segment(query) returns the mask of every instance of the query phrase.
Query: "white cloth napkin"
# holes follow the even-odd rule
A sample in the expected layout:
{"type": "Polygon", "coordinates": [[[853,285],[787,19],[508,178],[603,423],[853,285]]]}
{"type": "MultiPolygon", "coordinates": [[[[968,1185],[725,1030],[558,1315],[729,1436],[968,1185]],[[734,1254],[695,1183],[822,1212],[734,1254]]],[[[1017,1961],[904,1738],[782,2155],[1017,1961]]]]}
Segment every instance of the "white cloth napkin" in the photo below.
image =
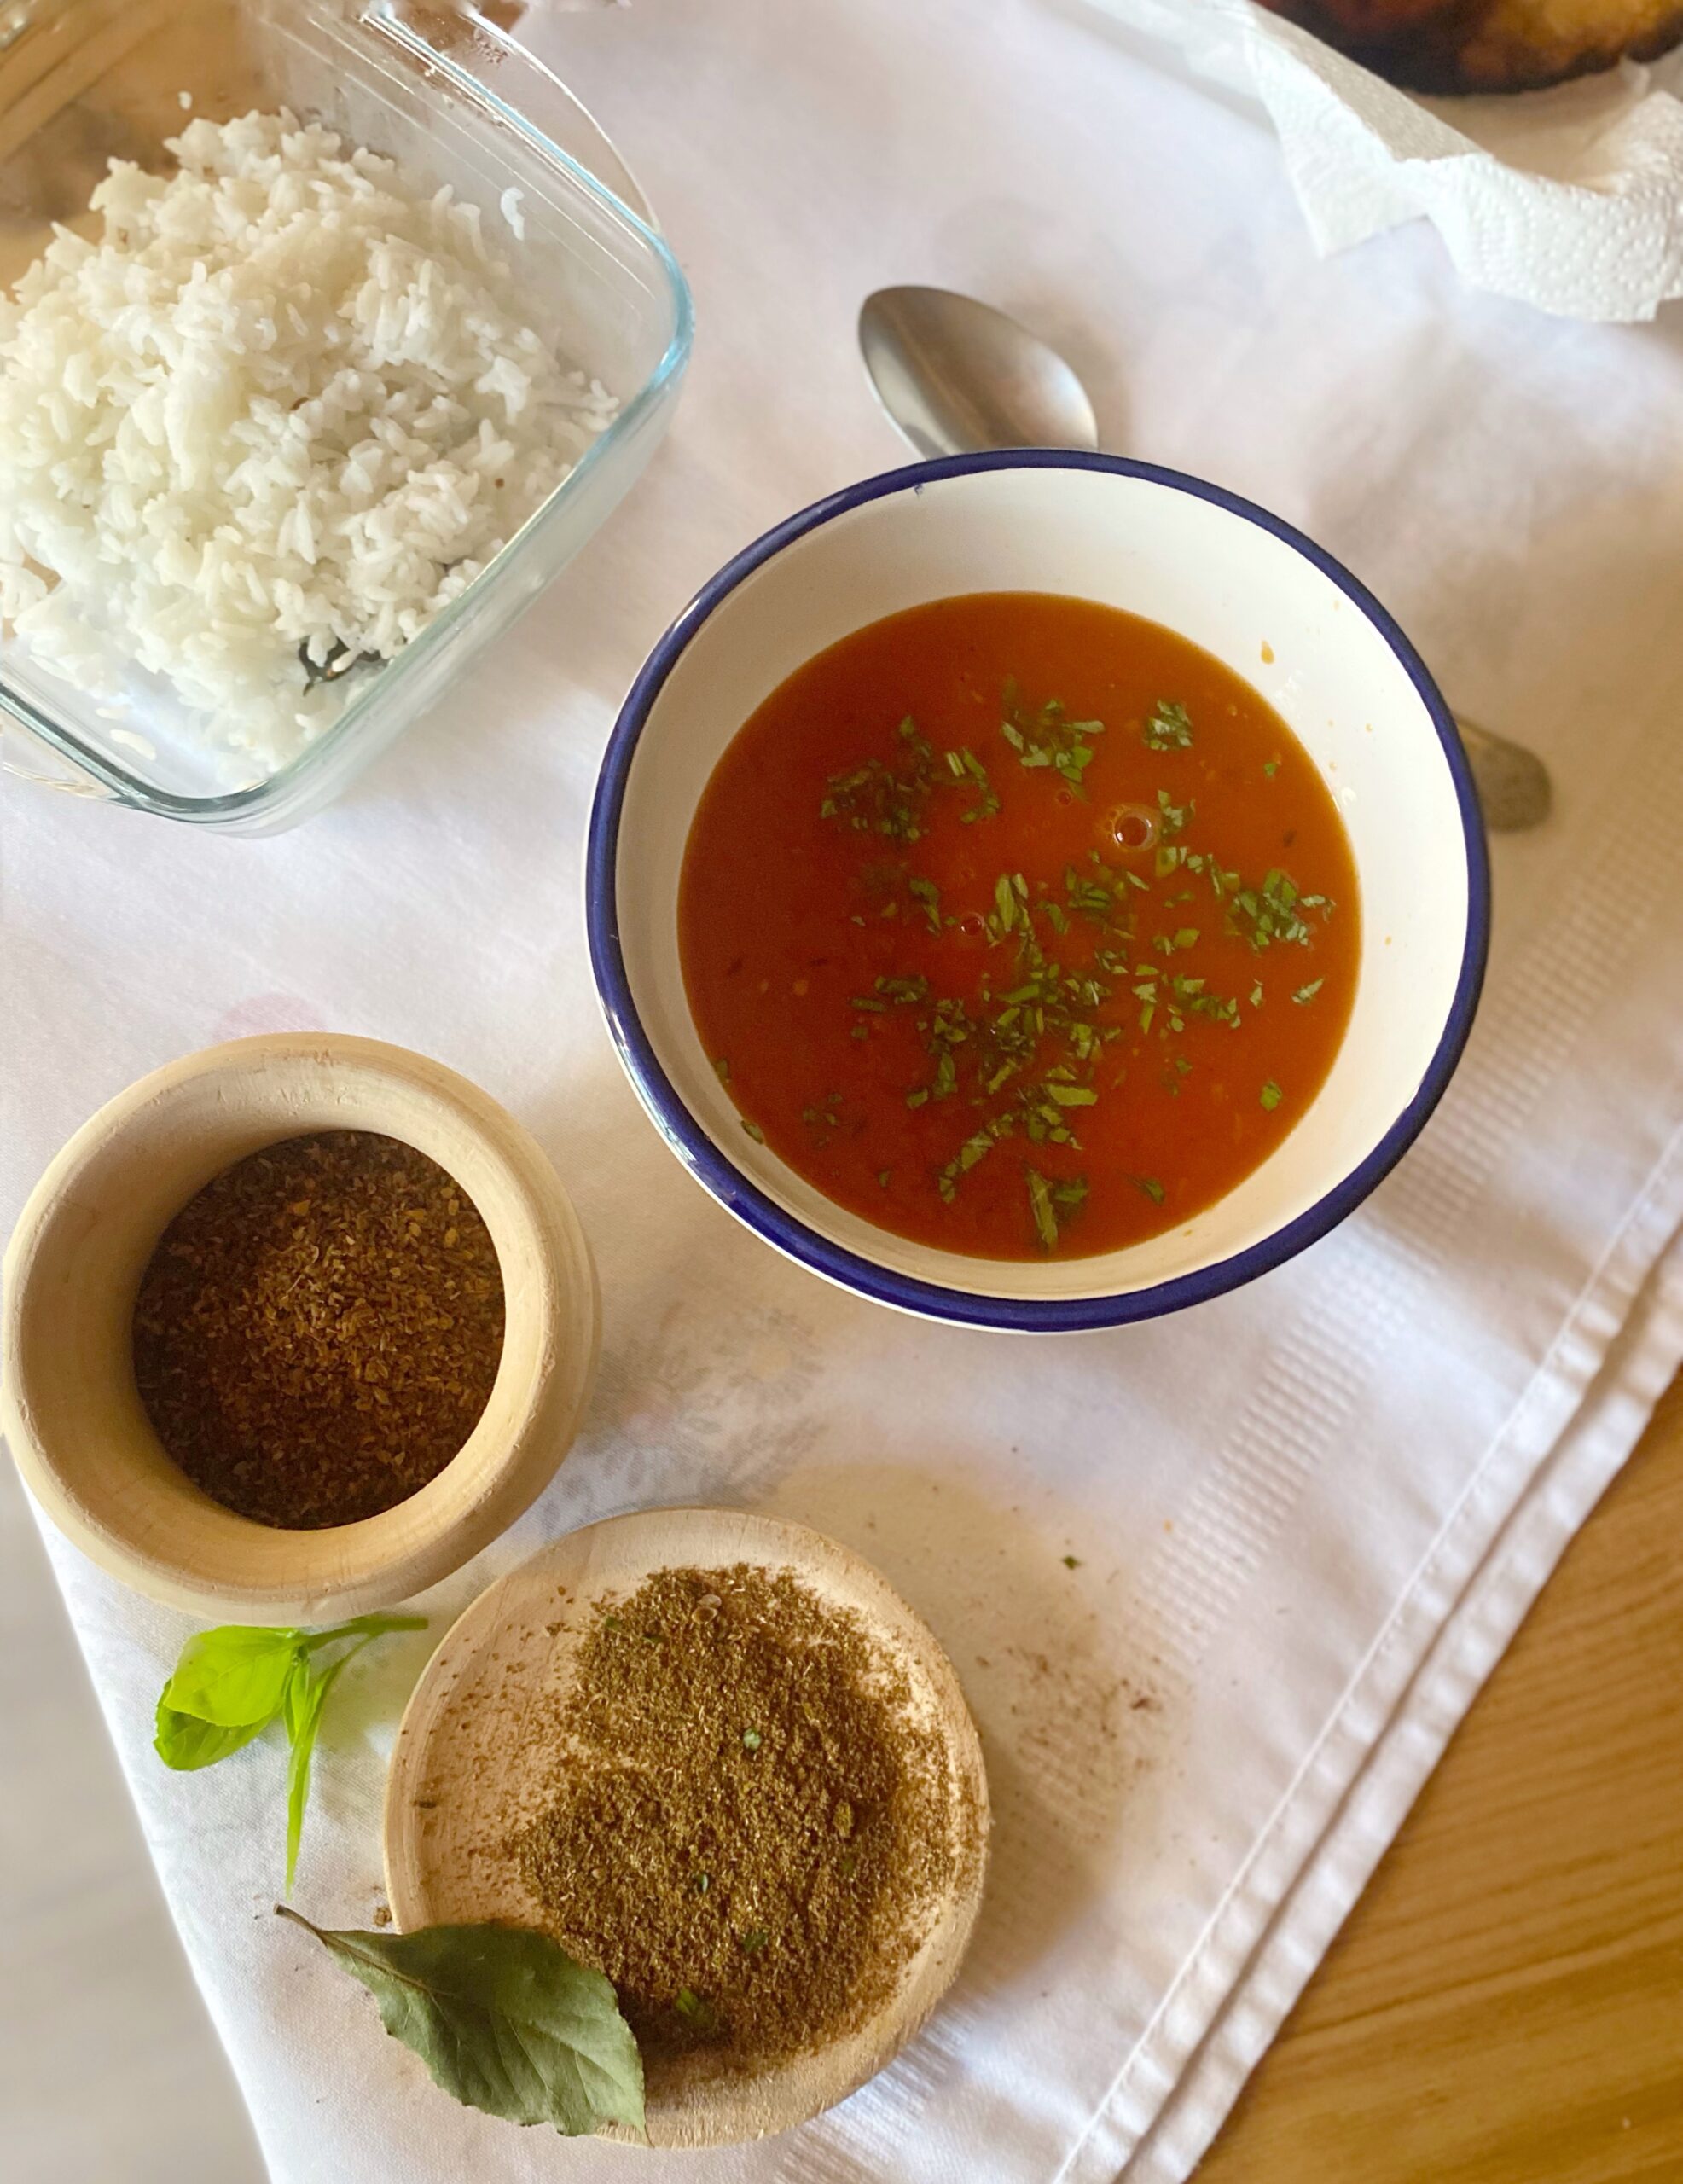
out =
{"type": "Polygon", "coordinates": [[[1673,53],[1648,67],[1634,63],[1537,93],[1431,99],[1402,91],[1297,26],[1246,0],[1077,0],[1178,51],[1197,73],[1258,102],[1278,133],[1288,170],[1319,248],[1336,251],[1401,223],[1424,217],[1433,224],[1468,285],[1584,320],[1640,321],[1683,292],[1683,54],[1673,53]]]}
{"type": "MultiPolygon", "coordinates": [[[[11,787],[3,822],[4,1212],[73,1126],[139,1071],[212,1040],[269,1027],[334,1025],[424,1047],[483,1082],[536,1130],[572,1189],[601,1263],[606,1333],[600,1387],[577,1449],[534,1512],[431,1603],[442,1619],[548,1536],[615,1510],[668,1500],[737,1502],[808,1520],[861,1548],[926,1612],[956,1659],[986,1743],[997,1813],[994,1867],[973,1953],[949,2004],[879,2082],[798,2134],[734,2154],[650,2157],[652,2175],[713,2184],[1030,2184],[1185,2176],[1525,1605],[1683,1353],[1677,1297],[1659,1270],[1683,1213],[1683,812],[1674,572],[1683,539],[1683,358],[1670,331],[1587,328],[1465,294],[1419,230],[1319,262],[1261,132],[1068,19],[997,0],[653,0],[545,25],[543,49],[622,141],[696,284],[700,339],[676,433],[635,497],[518,633],[337,809],[291,837],[241,844],[11,787]],[[851,347],[858,300],[872,286],[926,278],[982,293],[1046,329],[1088,375],[1109,440],[1222,479],[1300,521],[1378,588],[1468,712],[1532,740],[1556,774],[1558,820],[1497,846],[1497,926],[1488,1002],[1457,1083],[1418,1148],[1355,1221],[1268,1281],[1195,1313],[1116,1334],[1029,1342],[929,1327],[855,1301],[784,1263],[687,1182],[624,1087],[593,1004],[578,912],[580,843],[596,763],[618,696],[659,628],[728,553],[793,506],[894,458],[851,347]]],[[[281,1755],[264,1743],[195,1778],[167,1775],[148,1750],[152,1700],[188,1625],[121,1591],[55,1542],[55,1560],[178,1923],[280,2184],[618,2178],[624,2152],[502,2126],[446,2101],[308,1938],[270,1917],[282,1865],[281,1755]]],[[[392,1641],[352,1671],[328,1718],[296,1898],[320,1923],[366,1924],[380,1898],[377,1809],[393,1718],[427,1646],[392,1641]]]]}

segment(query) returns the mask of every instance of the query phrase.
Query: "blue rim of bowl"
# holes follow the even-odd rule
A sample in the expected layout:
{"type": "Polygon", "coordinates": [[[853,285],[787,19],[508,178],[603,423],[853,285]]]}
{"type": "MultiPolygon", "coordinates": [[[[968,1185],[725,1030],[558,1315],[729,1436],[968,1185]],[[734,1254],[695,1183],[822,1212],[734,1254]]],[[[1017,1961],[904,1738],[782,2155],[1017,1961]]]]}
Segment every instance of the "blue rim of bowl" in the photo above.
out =
{"type": "Polygon", "coordinates": [[[1386,609],[1342,564],[1290,524],[1242,497],[1175,469],[1106,454],[1033,449],[940,458],[885,472],[827,497],[775,526],[725,564],[679,614],[652,650],[622,706],[603,758],[589,823],[584,874],[587,934],[597,992],[623,1065],[649,1115],[686,1168],[728,1211],[788,1257],[836,1284],[891,1307],[955,1324],[1017,1332],[1076,1333],[1135,1323],[1214,1299],[1278,1267],[1331,1231],[1369,1195],[1409,1147],[1443,1095],[1467,1041],[1483,983],[1489,938],[1490,903],[1487,841],[1469,766],[1449,710],[1419,656],[1386,609]],[[1416,690],[1440,739],[1455,789],[1466,859],[1469,909],[1462,960],[1443,1030],[1416,1093],[1369,1153],[1314,1205],[1258,1242],[1211,1264],[1126,1293],[1055,1299],[995,1297],[895,1273],[828,1239],[762,1192],[721,1149],[694,1115],[658,1060],[637,1012],[621,948],[617,897],[618,837],[630,772],[649,713],[685,648],[720,603],[764,563],[821,526],[868,503],[946,479],[1005,469],[1074,469],[1137,479],[1202,499],[1264,530],[1292,548],[1346,595],[1383,637],[1416,690]]]}

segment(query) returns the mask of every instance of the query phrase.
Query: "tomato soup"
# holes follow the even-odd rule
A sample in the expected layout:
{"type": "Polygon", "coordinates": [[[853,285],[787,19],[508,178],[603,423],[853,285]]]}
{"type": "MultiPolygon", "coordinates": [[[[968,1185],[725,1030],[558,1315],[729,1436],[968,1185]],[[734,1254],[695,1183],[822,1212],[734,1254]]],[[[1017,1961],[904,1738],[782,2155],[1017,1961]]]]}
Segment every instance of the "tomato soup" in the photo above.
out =
{"type": "Polygon", "coordinates": [[[1087,601],[1028,593],[941,599],[856,630],[792,675],[746,722],[720,758],[694,818],[681,880],[679,942],[696,1027],[747,1131],[840,1206],[919,1243],[1001,1260],[1091,1255],[1139,1241],[1175,1225],[1232,1190],[1280,1144],[1326,1078],[1349,1018],[1359,963],[1359,909],[1351,851],[1330,793],[1285,723],[1239,676],[1169,629],[1087,601]]]}

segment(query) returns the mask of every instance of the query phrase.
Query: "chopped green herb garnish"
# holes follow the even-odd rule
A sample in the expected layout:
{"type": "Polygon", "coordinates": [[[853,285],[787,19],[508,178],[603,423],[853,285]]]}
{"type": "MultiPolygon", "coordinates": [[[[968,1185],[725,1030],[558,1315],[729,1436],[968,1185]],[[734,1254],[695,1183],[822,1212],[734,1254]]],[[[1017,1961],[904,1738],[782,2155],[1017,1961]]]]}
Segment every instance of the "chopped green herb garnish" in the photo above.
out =
{"type": "Polygon", "coordinates": [[[714,1060],[712,1066],[721,1083],[728,1087],[731,1081],[729,1064],[725,1058],[721,1057],[714,1060]]]}
{"type": "Polygon", "coordinates": [[[985,767],[975,752],[967,746],[957,751],[949,750],[945,755],[948,767],[956,782],[968,783],[975,796],[971,806],[960,815],[961,823],[968,824],[995,816],[1000,808],[1000,800],[985,767]]]}
{"type": "Polygon", "coordinates": [[[746,1134],[757,1143],[763,1145],[765,1141],[763,1130],[757,1123],[746,1118],[742,1118],[742,1126],[746,1134]]]}
{"type": "Polygon", "coordinates": [[[1264,764],[1262,769],[1265,777],[1273,778],[1277,773],[1281,761],[1277,756],[1270,758],[1264,764]]]}
{"type": "Polygon", "coordinates": [[[879,834],[910,844],[924,834],[926,810],[935,781],[933,749],[918,732],[914,720],[908,716],[899,723],[897,735],[901,747],[897,765],[874,757],[829,777],[819,809],[821,817],[841,820],[853,831],[879,834]]]}
{"type": "Polygon", "coordinates": [[[994,1118],[965,1141],[957,1155],[940,1172],[937,1178],[937,1190],[945,1203],[953,1203],[960,1179],[977,1165],[1000,1139],[1011,1134],[1015,1126],[1015,1117],[1009,1112],[994,1118]]]}
{"type": "Polygon", "coordinates": [[[1250,1006],[1253,1008],[1260,1008],[1263,1003],[1264,996],[1262,982],[1258,979],[1253,982],[1249,996],[1250,1006]]]}
{"type": "Polygon", "coordinates": [[[1079,1559],[1071,1554],[1067,1554],[1061,1558],[1065,1567],[1073,1570],[1082,1566],[1079,1559]]]}
{"type": "Polygon", "coordinates": [[[1164,1197],[1164,1187],[1158,1178],[1146,1176],[1135,1176],[1131,1178],[1138,1188],[1155,1205],[1162,1205],[1164,1197]]]}
{"type": "Polygon", "coordinates": [[[876,1179],[879,1188],[886,1189],[889,1185],[892,1172],[891,1169],[884,1169],[877,1172],[876,1179]]]}
{"type": "Polygon", "coordinates": [[[1032,713],[1023,705],[1015,680],[1007,680],[1002,694],[1001,733],[1018,755],[1020,765],[1028,770],[1052,769],[1079,796],[1084,796],[1082,777],[1094,756],[1089,739],[1105,731],[1105,723],[1096,720],[1072,721],[1062,702],[1053,699],[1032,713]]]}
{"type": "Polygon", "coordinates": [[[1281,1088],[1271,1078],[1264,1083],[1260,1093],[1260,1104],[1265,1111],[1272,1112],[1280,1105],[1283,1096],[1281,1088]]]}
{"type": "Polygon", "coordinates": [[[1049,1252],[1056,1247],[1059,1236],[1059,1229],[1050,1188],[1045,1176],[1034,1168],[1028,1168],[1025,1174],[1031,1211],[1037,1235],[1042,1248],[1049,1252]]]}
{"type": "MultiPolygon", "coordinates": [[[[1094,871],[1079,874],[1074,867],[1066,867],[1065,879],[1067,911],[1082,916],[1106,928],[1125,930],[1128,913],[1120,898],[1119,882],[1100,863],[1094,871]]],[[[1049,913],[1053,907],[1049,903],[1044,906],[1049,913]]]]}
{"type": "Polygon", "coordinates": [[[1238,999],[1234,996],[1216,996],[1203,991],[1204,980],[1173,980],[1178,998],[1189,1013],[1223,1024],[1237,1031],[1241,1025],[1238,999]]]}
{"type": "Polygon", "coordinates": [[[1156,750],[1190,747],[1193,742],[1192,726],[1188,712],[1181,703],[1159,699],[1144,728],[1143,739],[1147,747],[1156,750]]]}
{"type": "Polygon", "coordinates": [[[1295,991],[1292,996],[1294,1002],[1299,1005],[1307,1005],[1320,990],[1324,983],[1324,979],[1316,979],[1295,991]]]}
{"type": "Polygon", "coordinates": [[[717,2023],[716,2013],[711,2005],[693,1989],[686,1987],[680,1989],[675,1997],[674,2007],[679,2015],[695,2030],[704,2032],[713,2030],[717,2023]]]}
{"type": "Polygon", "coordinates": [[[761,1745],[763,1740],[761,1734],[757,1729],[750,1728],[741,1734],[741,1742],[744,1747],[750,1751],[757,1751],[761,1745]]]}
{"type": "Polygon", "coordinates": [[[914,876],[908,880],[908,891],[922,907],[931,932],[938,933],[941,929],[940,889],[935,882],[926,878],[914,876]]]}
{"type": "Polygon", "coordinates": [[[751,1955],[759,1953],[766,1945],[769,1937],[767,1931],[761,1928],[752,1928],[740,1936],[740,1945],[745,1952],[751,1955]]]}
{"type": "Polygon", "coordinates": [[[1289,875],[1277,868],[1268,872],[1260,889],[1241,888],[1233,895],[1228,910],[1229,926],[1258,950],[1273,944],[1308,945],[1312,938],[1311,929],[1301,914],[1306,909],[1329,915],[1334,905],[1320,895],[1301,896],[1289,875]]]}

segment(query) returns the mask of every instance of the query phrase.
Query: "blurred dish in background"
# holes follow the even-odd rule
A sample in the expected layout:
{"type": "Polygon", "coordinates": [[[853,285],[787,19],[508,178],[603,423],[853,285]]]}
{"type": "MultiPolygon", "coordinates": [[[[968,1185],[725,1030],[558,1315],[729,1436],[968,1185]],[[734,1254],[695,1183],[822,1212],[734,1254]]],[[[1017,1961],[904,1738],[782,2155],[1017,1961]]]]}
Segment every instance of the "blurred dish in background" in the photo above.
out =
{"type": "Polygon", "coordinates": [[[1622,59],[1651,60],[1683,39],[1683,9],[1675,0],[1260,0],[1267,6],[1403,89],[1443,93],[1509,92],[1540,88],[1612,67],[1622,59]]]}

